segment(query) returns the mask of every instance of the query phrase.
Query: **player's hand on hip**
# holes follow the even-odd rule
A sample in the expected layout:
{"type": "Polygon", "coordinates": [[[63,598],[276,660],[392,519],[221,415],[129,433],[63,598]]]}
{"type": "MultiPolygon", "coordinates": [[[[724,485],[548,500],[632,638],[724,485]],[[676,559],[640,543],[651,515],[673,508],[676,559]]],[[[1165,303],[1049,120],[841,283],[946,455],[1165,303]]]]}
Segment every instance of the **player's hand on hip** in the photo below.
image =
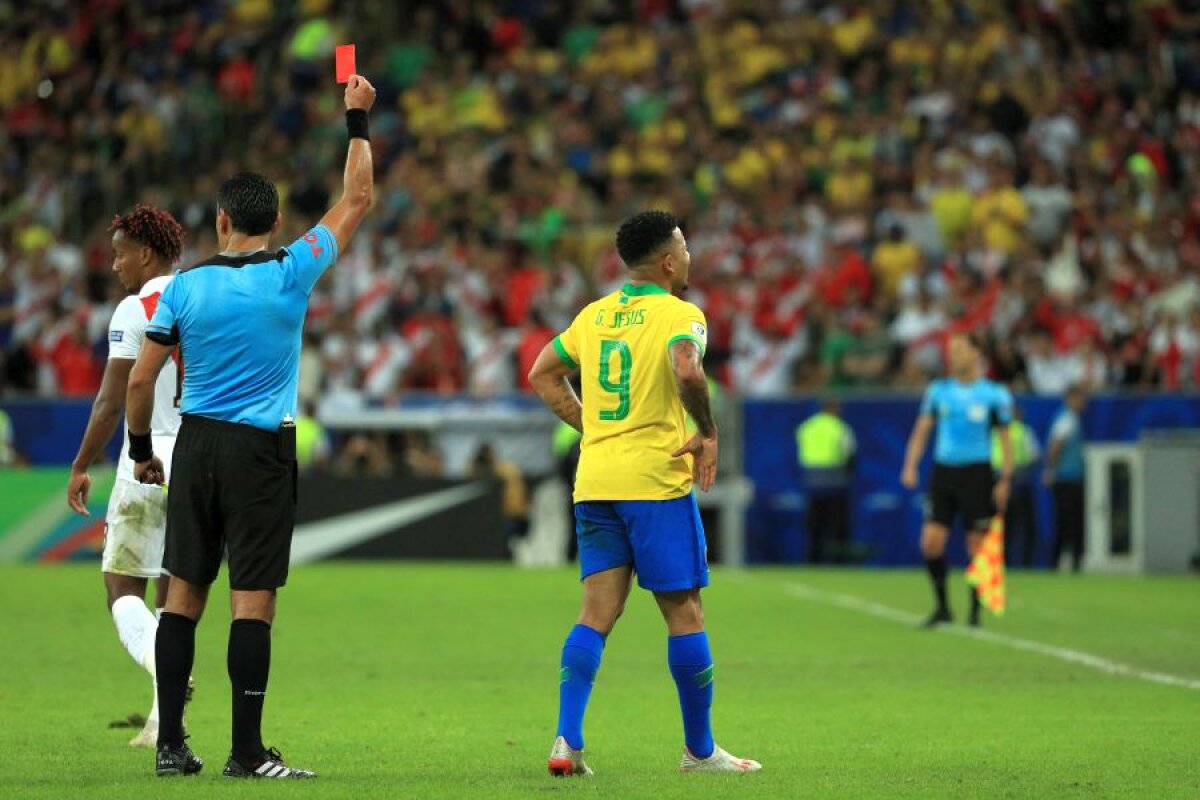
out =
{"type": "Polygon", "coordinates": [[[672,457],[681,457],[689,454],[693,456],[693,480],[698,483],[702,491],[707,492],[715,481],[717,469],[718,441],[716,437],[705,439],[698,432],[680,448],[672,453],[672,457]]]}
{"type": "Polygon", "coordinates": [[[344,95],[345,104],[347,109],[360,109],[368,112],[375,102],[376,90],[365,77],[358,75],[351,75],[347,83],[344,95]]]}
{"type": "Polygon", "coordinates": [[[137,481],[144,484],[153,484],[162,485],[165,480],[165,471],[163,463],[157,456],[153,456],[149,461],[135,463],[134,470],[134,476],[137,481]]]}
{"type": "Polygon", "coordinates": [[[83,516],[90,516],[87,506],[91,485],[91,479],[88,473],[72,470],[67,488],[68,504],[72,510],[83,516]]]}
{"type": "Polygon", "coordinates": [[[1010,494],[1010,484],[1008,480],[1002,479],[996,483],[993,493],[993,499],[998,513],[1002,513],[1006,508],[1010,494]]]}
{"type": "Polygon", "coordinates": [[[904,487],[911,490],[915,490],[918,486],[919,482],[919,476],[916,468],[905,467],[902,472],[901,477],[901,482],[904,487]]]}

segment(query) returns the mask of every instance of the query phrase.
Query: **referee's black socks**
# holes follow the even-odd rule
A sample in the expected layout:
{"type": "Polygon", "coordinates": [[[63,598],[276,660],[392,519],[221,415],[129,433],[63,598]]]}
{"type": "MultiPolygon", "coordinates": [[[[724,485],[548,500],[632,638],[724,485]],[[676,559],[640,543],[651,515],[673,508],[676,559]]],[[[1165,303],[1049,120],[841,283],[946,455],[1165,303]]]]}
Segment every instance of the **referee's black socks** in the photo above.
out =
{"type": "Polygon", "coordinates": [[[184,743],[183,718],[188,682],[194,659],[196,622],[185,616],[169,612],[163,612],[158,623],[155,644],[156,676],[158,700],[160,714],[158,746],[182,747],[184,743]]]}
{"type": "Polygon", "coordinates": [[[261,736],[261,722],[269,674],[271,642],[270,625],[261,619],[236,619],[231,624],[228,646],[227,665],[232,687],[232,754],[242,765],[251,768],[261,760],[265,751],[261,736]]]}
{"type": "Polygon", "coordinates": [[[946,586],[947,568],[945,556],[941,555],[934,558],[926,558],[925,562],[934,590],[938,611],[948,611],[948,606],[946,586]]]}

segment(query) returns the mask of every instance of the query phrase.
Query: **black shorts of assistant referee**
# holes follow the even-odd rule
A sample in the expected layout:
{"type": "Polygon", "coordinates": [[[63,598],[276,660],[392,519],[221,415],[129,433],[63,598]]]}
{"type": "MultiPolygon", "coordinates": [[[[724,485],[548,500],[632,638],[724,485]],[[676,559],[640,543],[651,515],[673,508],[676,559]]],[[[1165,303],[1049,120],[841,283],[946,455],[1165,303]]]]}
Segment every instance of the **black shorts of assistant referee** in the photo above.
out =
{"type": "Polygon", "coordinates": [[[949,528],[953,526],[956,518],[961,518],[965,531],[987,531],[994,513],[993,492],[993,472],[990,464],[982,463],[957,466],[934,464],[925,511],[926,520],[949,528]]]}
{"type": "Polygon", "coordinates": [[[227,548],[231,588],[237,590],[271,590],[286,584],[295,516],[296,464],[282,459],[278,434],[245,425],[185,414],[175,445],[169,486],[164,568],[172,575],[194,584],[210,585],[218,575],[223,552],[227,548]]]}

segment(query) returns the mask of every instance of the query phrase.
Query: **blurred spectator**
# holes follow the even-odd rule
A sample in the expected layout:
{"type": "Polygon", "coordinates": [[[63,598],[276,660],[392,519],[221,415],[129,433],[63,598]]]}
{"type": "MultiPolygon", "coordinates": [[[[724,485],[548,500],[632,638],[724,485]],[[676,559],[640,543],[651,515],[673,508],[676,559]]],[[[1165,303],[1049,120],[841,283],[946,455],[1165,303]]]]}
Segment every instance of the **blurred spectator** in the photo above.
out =
{"type": "Polygon", "coordinates": [[[830,313],[826,317],[819,355],[823,384],[831,388],[844,388],[852,385],[853,379],[846,369],[845,359],[857,344],[856,336],[849,331],[836,314],[830,313]]]}
{"type": "Polygon", "coordinates": [[[521,354],[625,278],[610,237],[614,222],[649,205],[665,206],[682,218],[694,251],[689,295],[709,316],[711,372],[729,386],[771,394],[810,384],[914,385],[920,372],[939,368],[937,342],[954,326],[991,331],[993,374],[1057,395],[1071,382],[1184,390],[1200,386],[1195,310],[1200,298],[1200,110],[1193,27],[1175,23],[1189,3],[1103,4],[1121,23],[1097,25],[1095,3],[900,3],[886,12],[858,2],[516,3],[412,3],[302,4],[284,14],[263,3],[193,5],[108,1],[57,5],[9,4],[0,36],[0,339],[9,388],[49,395],[90,391],[84,347],[101,348],[103,307],[117,299],[106,266],[104,230],[110,210],[148,199],[172,210],[190,231],[185,263],[213,251],[212,177],[246,166],[227,143],[241,141],[267,175],[305,175],[284,190],[287,235],[304,231],[338,179],[336,97],[323,80],[333,44],[355,29],[364,73],[377,77],[381,95],[371,130],[379,174],[377,205],[359,244],[314,291],[301,384],[301,398],[344,407],[393,402],[406,391],[502,393],[522,388],[521,354]],[[881,372],[857,376],[865,330],[884,331],[897,351],[881,372]]]}
{"type": "Polygon", "coordinates": [[[1200,339],[1193,327],[1183,325],[1175,315],[1169,315],[1154,329],[1149,342],[1150,351],[1165,387],[1172,390],[1180,390],[1188,373],[1188,366],[1195,360],[1200,349],[1200,339]]]}
{"type": "Polygon", "coordinates": [[[516,387],[516,353],[522,333],[501,327],[495,314],[485,310],[476,323],[463,328],[462,334],[466,360],[467,390],[476,395],[492,395],[512,392],[516,387]]]}
{"type": "Polygon", "coordinates": [[[838,309],[852,309],[864,306],[871,298],[872,280],[866,261],[850,241],[848,233],[840,233],[827,251],[824,263],[818,276],[820,300],[830,307],[838,309]]]}
{"type": "Polygon", "coordinates": [[[49,331],[42,337],[42,343],[34,350],[40,360],[50,368],[56,393],[65,397],[91,397],[98,391],[102,375],[102,368],[88,335],[87,327],[83,321],[69,321],[65,330],[49,331]]]}
{"type": "Polygon", "coordinates": [[[501,507],[506,523],[509,539],[522,538],[528,533],[530,505],[527,484],[517,465],[496,455],[492,445],[482,444],[472,460],[468,475],[474,478],[490,478],[499,480],[502,485],[502,500],[501,507]]]}
{"type": "Polygon", "coordinates": [[[532,391],[528,379],[528,374],[541,351],[555,336],[558,332],[546,325],[540,313],[535,310],[530,310],[522,321],[519,330],[516,346],[518,385],[522,391],[532,391]]]}
{"type": "Polygon", "coordinates": [[[897,296],[908,278],[918,274],[921,266],[921,255],[915,244],[908,240],[901,224],[895,223],[888,229],[886,238],[877,244],[872,255],[871,264],[881,290],[888,296],[897,296]]]}
{"type": "Polygon", "coordinates": [[[804,353],[806,341],[801,334],[787,335],[784,324],[775,323],[761,329],[749,324],[737,324],[734,340],[734,372],[733,387],[746,396],[766,397],[783,395],[792,391],[795,385],[793,372],[796,360],[804,353]]]}
{"type": "Polygon", "coordinates": [[[805,527],[808,544],[808,561],[813,564],[844,563],[848,555],[850,524],[850,491],[853,473],[853,461],[857,446],[853,430],[842,420],[840,403],[833,399],[826,399],[820,410],[796,428],[797,457],[807,506],[805,527]]]}
{"type": "Polygon", "coordinates": [[[1075,386],[1066,391],[1063,407],[1052,425],[1045,465],[1044,482],[1053,489],[1055,512],[1055,535],[1051,569],[1058,569],[1063,554],[1070,551],[1072,571],[1080,572],[1085,544],[1085,518],[1084,489],[1085,471],[1082,415],[1086,405],[1086,395],[1082,388],[1075,386]]]}
{"type": "Polygon", "coordinates": [[[1028,211],[1029,218],[1028,233],[1034,244],[1044,250],[1055,248],[1062,239],[1062,234],[1073,208],[1073,199],[1070,192],[1053,172],[1049,162],[1038,158],[1034,162],[1029,183],[1021,190],[1021,197],[1028,211]]]}
{"type": "Polygon", "coordinates": [[[1030,339],[1029,350],[1024,356],[1030,387],[1034,393],[1045,395],[1061,395],[1077,380],[1079,371],[1077,361],[1071,357],[1055,351],[1050,333],[1042,332],[1035,332],[1030,339]]]}
{"type": "Polygon", "coordinates": [[[323,379],[323,369],[319,339],[306,332],[300,354],[299,369],[298,398],[302,406],[311,403],[315,403],[319,395],[323,379]]]}
{"type": "Polygon", "coordinates": [[[403,461],[405,468],[410,475],[419,478],[439,478],[443,476],[443,460],[428,432],[423,430],[410,430],[403,433],[403,461]]]}
{"type": "Polygon", "coordinates": [[[988,167],[988,184],[986,189],[977,196],[972,207],[971,226],[982,234],[983,245],[990,251],[1010,256],[1016,252],[1021,241],[1029,215],[1029,209],[1020,193],[1014,187],[1012,170],[1001,161],[993,161],[988,167]]]}
{"type": "Polygon", "coordinates": [[[877,316],[873,314],[864,314],[858,322],[858,332],[842,359],[842,369],[850,385],[860,387],[878,387],[884,385],[886,373],[890,365],[892,345],[877,316]]]}
{"type": "MultiPolygon", "coordinates": [[[[1005,535],[1005,562],[1007,566],[1019,566],[1030,568],[1035,565],[1037,550],[1037,525],[1034,492],[1037,475],[1036,465],[1041,455],[1041,449],[1035,433],[1024,420],[1024,411],[1020,405],[1015,405],[1013,421],[1008,427],[1012,450],[1013,468],[1009,499],[1004,513],[1005,535]]],[[[994,429],[992,436],[992,452],[991,461],[994,472],[999,473],[1003,466],[1003,454],[999,431],[994,429]]]]}
{"type": "Polygon", "coordinates": [[[349,477],[362,478],[376,478],[390,476],[394,471],[385,433],[377,432],[359,432],[350,434],[334,461],[333,468],[336,474],[349,477]]]}
{"type": "Polygon", "coordinates": [[[324,427],[315,416],[315,409],[312,401],[303,402],[302,411],[296,418],[296,459],[299,470],[304,471],[323,468],[328,464],[330,456],[330,446],[329,437],[324,427]]]}
{"type": "Polygon", "coordinates": [[[939,332],[945,329],[949,321],[944,311],[936,305],[929,293],[922,290],[913,298],[904,301],[890,328],[890,337],[905,349],[908,357],[925,372],[931,374],[939,370],[941,363],[941,349],[939,332]]]}
{"type": "MultiPolygon", "coordinates": [[[[11,467],[19,464],[19,456],[14,443],[14,433],[11,418],[4,409],[0,407],[0,467],[11,467]]],[[[0,384],[0,400],[3,400],[4,393],[2,384],[0,384]]]]}

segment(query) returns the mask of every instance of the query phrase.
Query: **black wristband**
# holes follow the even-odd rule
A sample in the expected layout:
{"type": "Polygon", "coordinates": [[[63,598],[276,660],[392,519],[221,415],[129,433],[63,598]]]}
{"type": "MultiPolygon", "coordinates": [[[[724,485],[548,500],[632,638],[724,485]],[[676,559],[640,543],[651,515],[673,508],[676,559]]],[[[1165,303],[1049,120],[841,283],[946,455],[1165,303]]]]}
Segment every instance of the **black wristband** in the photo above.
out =
{"type": "Polygon", "coordinates": [[[360,109],[347,109],[346,114],[346,121],[349,138],[360,138],[369,141],[368,115],[366,110],[360,109]]]}
{"type": "Polygon", "coordinates": [[[130,430],[128,434],[130,440],[129,455],[132,461],[139,463],[149,461],[154,455],[153,451],[152,438],[150,433],[142,434],[135,434],[130,430]]]}

